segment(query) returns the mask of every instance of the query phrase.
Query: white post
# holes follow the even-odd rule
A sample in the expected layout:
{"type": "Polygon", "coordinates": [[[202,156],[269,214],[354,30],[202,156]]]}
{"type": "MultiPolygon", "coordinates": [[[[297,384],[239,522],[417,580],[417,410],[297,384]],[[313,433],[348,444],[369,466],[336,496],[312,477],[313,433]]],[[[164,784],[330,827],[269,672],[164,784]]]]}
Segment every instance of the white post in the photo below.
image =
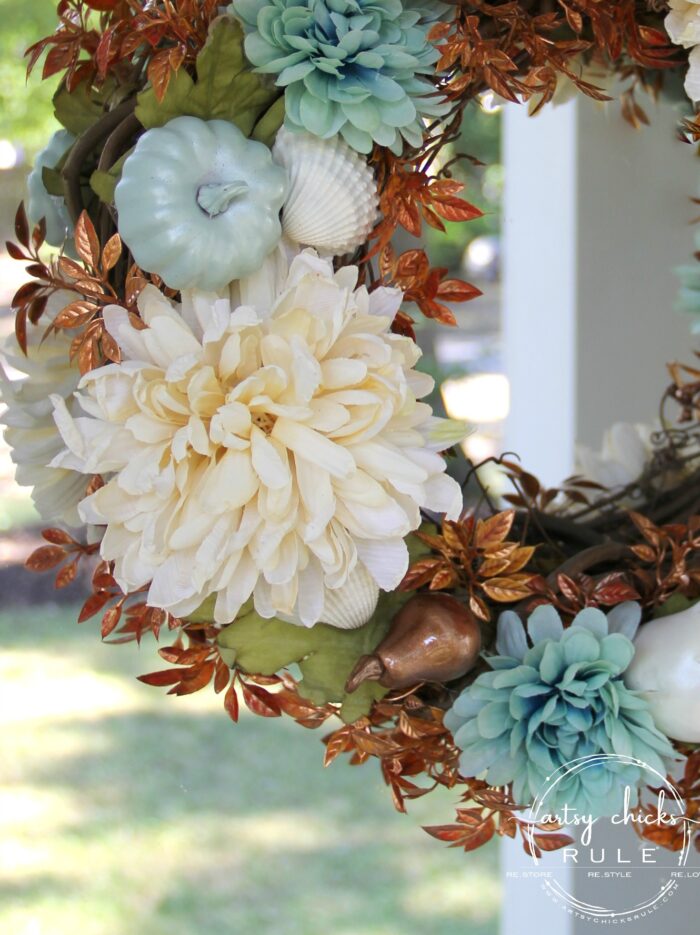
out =
{"type": "MultiPolygon", "coordinates": [[[[598,448],[605,429],[616,421],[653,421],[667,377],[665,362],[692,357],[687,320],[673,309],[677,285],[672,268],[687,261],[694,248],[689,223],[698,210],[690,201],[697,188],[697,163],[692,150],[675,139],[676,112],[669,104],[647,104],[653,126],[637,132],[623,121],[616,103],[602,108],[585,99],[543,111],[537,118],[528,118],[524,107],[506,106],[504,153],[506,188],[504,215],[504,369],[511,382],[511,413],[507,424],[505,448],[519,453],[523,464],[547,484],[555,484],[573,471],[576,440],[598,448]]],[[[501,935],[524,935],[541,930],[553,935],[578,935],[590,930],[590,923],[566,914],[542,893],[537,883],[505,878],[501,935]]],[[[630,926],[641,935],[663,929],[665,935],[686,935],[698,894],[693,880],[684,882],[670,907],[630,926]]],[[[520,845],[506,841],[503,850],[503,872],[522,867],[520,845]]]]}
{"type": "Polygon", "coordinates": [[[694,248],[689,223],[698,210],[691,202],[697,187],[697,162],[691,149],[676,139],[677,112],[668,104],[647,105],[653,126],[637,132],[624,122],[615,103],[602,108],[587,100],[577,100],[529,119],[523,107],[505,107],[504,310],[504,366],[511,383],[512,410],[507,428],[507,447],[517,451],[528,468],[547,482],[558,482],[573,466],[574,441],[598,447],[605,429],[614,421],[653,421],[667,377],[665,362],[691,356],[687,319],[673,309],[677,288],[674,267],[688,260],[694,248]]]}

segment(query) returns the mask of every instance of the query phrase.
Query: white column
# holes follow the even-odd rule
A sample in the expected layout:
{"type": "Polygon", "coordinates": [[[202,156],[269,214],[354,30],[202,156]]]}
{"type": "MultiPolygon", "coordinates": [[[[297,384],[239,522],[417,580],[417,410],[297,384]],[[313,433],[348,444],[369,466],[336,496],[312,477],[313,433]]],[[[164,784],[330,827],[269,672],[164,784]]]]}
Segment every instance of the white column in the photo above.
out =
{"type": "Polygon", "coordinates": [[[603,108],[581,99],[529,118],[522,107],[508,106],[505,113],[506,192],[504,218],[504,367],[511,381],[512,408],[507,430],[507,447],[518,452],[526,465],[546,482],[558,482],[572,469],[575,440],[597,447],[606,428],[614,421],[652,421],[667,378],[665,362],[691,356],[687,319],[673,309],[678,284],[672,268],[688,260],[694,248],[689,223],[698,211],[690,199],[696,193],[698,170],[692,149],[675,138],[678,114],[669,104],[647,105],[653,125],[637,132],[622,120],[616,103],[603,108]]]}
{"type": "MultiPolygon", "coordinates": [[[[506,430],[506,449],[518,452],[524,465],[548,484],[555,484],[573,471],[576,440],[598,448],[605,429],[615,421],[653,421],[667,377],[665,362],[692,357],[687,319],[673,309],[677,286],[672,268],[687,261],[694,249],[690,222],[698,210],[690,201],[697,189],[698,163],[691,148],[675,139],[678,114],[668,103],[647,106],[653,125],[637,132],[623,121],[616,103],[602,109],[586,99],[544,110],[537,118],[528,118],[525,108],[510,105],[505,108],[504,158],[506,173],[504,217],[504,369],[511,382],[511,411],[506,430]]],[[[549,935],[583,935],[591,924],[566,915],[547,898],[536,883],[505,878],[501,935],[524,935],[545,930],[549,935]]],[[[685,881],[669,908],[648,923],[633,923],[635,934],[664,931],[665,935],[686,935],[698,893],[694,881],[685,881]]],[[[503,873],[523,867],[521,844],[505,841],[502,852],[503,873]]]]}

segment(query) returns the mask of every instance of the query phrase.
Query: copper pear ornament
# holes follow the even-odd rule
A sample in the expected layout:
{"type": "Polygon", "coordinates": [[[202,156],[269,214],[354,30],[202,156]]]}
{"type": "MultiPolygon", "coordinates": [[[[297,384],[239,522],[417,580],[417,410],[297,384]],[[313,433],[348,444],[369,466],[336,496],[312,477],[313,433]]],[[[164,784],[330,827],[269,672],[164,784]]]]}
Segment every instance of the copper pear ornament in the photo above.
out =
{"type": "Polygon", "coordinates": [[[417,594],[408,601],[394,618],[389,631],[373,654],[363,656],[353,670],[346,684],[346,692],[353,692],[365,681],[376,681],[388,689],[402,689],[423,681],[446,683],[460,677],[472,669],[476,663],[481,649],[481,634],[479,625],[472,613],[454,598],[446,594],[417,594]]]}

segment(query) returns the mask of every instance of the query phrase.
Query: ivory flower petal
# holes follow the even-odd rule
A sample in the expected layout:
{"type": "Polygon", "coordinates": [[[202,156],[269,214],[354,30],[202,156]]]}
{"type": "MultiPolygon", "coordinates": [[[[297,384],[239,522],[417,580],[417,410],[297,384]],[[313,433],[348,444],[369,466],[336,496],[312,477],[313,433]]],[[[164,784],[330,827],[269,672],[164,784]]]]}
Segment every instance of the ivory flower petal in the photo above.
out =
{"type": "Polygon", "coordinates": [[[283,253],[276,253],[252,282],[236,282],[226,294],[185,293],[178,307],[151,286],[140,295],[140,310],[147,329],[136,331],[122,308],[106,309],[105,324],[122,349],[122,363],[95,370],[82,379],[79,397],[84,414],[76,418],[57,397],[55,420],[66,445],[63,462],[86,472],[114,471],[108,483],[81,503],[82,518],[108,526],[101,555],[115,564],[116,580],[127,593],[151,580],[148,602],[180,615],[189,613],[215,593],[215,620],[227,624],[252,596],[261,616],[281,615],[310,627],[323,618],[326,595],[344,587],[355,570],[365,568],[381,588],[394,589],[407,569],[406,535],[420,523],[420,508],[459,514],[462,499],[458,485],[445,474],[445,461],[430,448],[437,428],[430,407],[417,401],[416,388],[427,393],[432,384],[412,369],[421,354],[410,339],[389,332],[402,297],[398,290],[357,288],[357,269],[334,271],[331,263],[306,250],[288,265],[283,253]]]}
{"type": "MultiPolygon", "coordinates": [[[[32,487],[32,498],[41,517],[46,521],[61,521],[72,527],[82,525],[76,507],[84,496],[87,482],[85,477],[71,469],[71,465],[53,467],[48,465],[63,451],[64,444],[53,418],[52,396],[60,401],[61,410],[66,412],[65,428],[70,432],[71,412],[78,412],[73,394],[80,379],[79,371],[69,361],[70,339],[62,332],[53,333],[41,342],[50,318],[71,301],[70,295],[57,293],[52,298],[42,323],[29,328],[27,357],[23,354],[13,334],[2,346],[2,356],[13,369],[28,375],[20,379],[11,379],[0,365],[0,395],[7,408],[0,420],[6,426],[4,437],[11,450],[11,457],[16,466],[16,481],[19,485],[32,487]]],[[[75,444],[81,444],[80,439],[74,434],[75,444]]]]}
{"type": "Polygon", "coordinates": [[[700,100],[700,54],[698,50],[700,43],[700,0],[669,0],[669,11],[664,21],[665,28],[673,44],[692,50],[689,56],[689,68],[685,82],[685,89],[688,96],[694,103],[700,100]]]}

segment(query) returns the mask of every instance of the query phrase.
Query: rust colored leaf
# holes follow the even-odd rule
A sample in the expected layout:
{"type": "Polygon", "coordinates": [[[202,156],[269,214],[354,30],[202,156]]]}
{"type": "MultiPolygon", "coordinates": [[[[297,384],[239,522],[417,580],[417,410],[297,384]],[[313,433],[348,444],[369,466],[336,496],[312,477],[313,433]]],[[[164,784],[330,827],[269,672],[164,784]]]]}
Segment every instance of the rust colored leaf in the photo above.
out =
{"type": "Polygon", "coordinates": [[[167,669],[143,675],[137,677],[139,681],[150,686],[157,687],[163,687],[176,685],[180,682],[183,673],[187,671],[186,669],[167,669]]]}
{"type": "Polygon", "coordinates": [[[442,590],[453,587],[458,583],[459,579],[458,573],[452,566],[444,565],[434,575],[430,583],[430,590],[435,591],[442,590]]]}
{"type": "Polygon", "coordinates": [[[650,563],[656,561],[657,554],[654,548],[646,544],[639,544],[630,547],[632,552],[643,561],[650,563]]]}
{"type": "Polygon", "coordinates": [[[15,235],[19,243],[24,247],[28,249],[30,245],[30,232],[24,202],[21,202],[17,210],[14,223],[15,235]]]}
{"type": "Polygon", "coordinates": [[[18,261],[27,261],[31,258],[25,254],[17,245],[10,241],[6,241],[6,249],[11,258],[18,261]]]}
{"type": "Polygon", "coordinates": [[[574,843],[574,839],[570,835],[556,833],[552,834],[543,834],[535,833],[533,836],[536,844],[539,849],[544,852],[552,852],[568,846],[574,843]]]}
{"type": "Polygon", "coordinates": [[[78,623],[84,622],[99,613],[113,596],[108,591],[100,591],[89,596],[83,605],[78,618],[78,623]]]}
{"type": "Polygon", "coordinates": [[[94,225],[87,212],[83,211],[76,223],[75,234],[75,247],[78,254],[85,264],[95,269],[98,267],[100,260],[100,249],[99,240],[94,225]]]}
{"type": "Polygon", "coordinates": [[[119,234],[115,233],[107,242],[104,247],[102,253],[102,269],[105,273],[114,268],[119,260],[122,252],[122,243],[119,234]]]}
{"type": "Polygon", "coordinates": [[[70,545],[75,543],[75,541],[71,535],[63,530],[55,528],[46,528],[48,529],[43,529],[41,535],[48,542],[57,545],[70,545]]]}
{"type": "Polygon", "coordinates": [[[581,592],[579,586],[568,576],[564,574],[559,574],[557,577],[557,585],[561,593],[568,599],[575,603],[580,599],[581,592]]]}
{"type": "Polygon", "coordinates": [[[238,696],[236,691],[235,680],[233,680],[230,685],[224,697],[224,707],[230,718],[237,723],[239,715],[239,707],[238,696]]]}
{"type": "Polygon", "coordinates": [[[20,348],[25,355],[27,354],[27,308],[25,307],[19,309],[15,317],[15,336],[20,348]]]}
{"type": "Polygon", "coordinates": [[[214,681],[214,689],[216,694],[219,694],[227,688],[231,679],[231,672],[224,662],[219,658],[216,662],[215,676],[214,681]]]}
{"type": "Polygon", "coordinates": [[[661,542],[661,537],[658,529],[651,520],[639,513],[634,511],[630,511],[629,515],[635,525],[647,541],[654,547],[658,548],[661,542]]]}
{"type": "Polygon", "coordinates": [[[55,545],[41,547],[34,551],[28,558],[25,563],[25,567],[29,570],[35,572],[42,572],[52,569],[61,563],[66,557],[66,553],[62,547],[55,545]]]}
{"type": "Polygon", "coordinates": [[[122,605],[118,603],[118,605],[107,610],[102,619],[101,632],[102,638],[105,639],[115,630],[120,621],[122,614],[122,605]]]}
{"type": "Polygon", "coordinates": [[[399,588],[400,591],[406,591],[418,588],[430,582],[438,569],[442,567],[443,563],[441,559],[427,558],[418,561],[408,571],[399,588]]]}
{"type": "Polygon", "coordinates": [[[505,603],[514,602],[526,598],[532,593],[528,586],[530,576],[516,575],[509,577],[498,577],[489,579],[482,584],[482,589],[491,599],[501,603],[505,603]]]}
{"type": "Polygon", "coordinates": [[[479,520],[477,524],[474,541],[476,546],[488,552],[492,551],[498,545],[505,540],[512,527],[515,515],[515,510],[507,510],[485,520],[479,520]]]}
{"type": "Polygon", "coordinates": [[[36,281],[32,281],[24,284],[16,291],[11,301],[11,308],[17,308],[25,305],[44,287],[41,283],[36,281]]]}
{"type": "Polygon", "coordinates": [[[75,580],[78,571],[80,556],[78,555],[70,562],[58,571],[55,581],[55,587],[58,589],[62,589],[70,585],[75,580]]]}
{"type": "Polygon", "coordinates": [[[593,592],[593,598],[600,604],[607,606],[613,606],[628,601],[635,601],[640,599],[640,594],[630,583],[619,576],[615,575],[616,576],[604,579],[597,584],[593,592]]]}
{"type": "Polygon", "coordinates": [[[281,708],[275,697],[272,693],[261,687],[245,681],[241,680],[241,688],[246,706],[255,714],[264,717],[277,717],[281,716],[281,708]]]}

